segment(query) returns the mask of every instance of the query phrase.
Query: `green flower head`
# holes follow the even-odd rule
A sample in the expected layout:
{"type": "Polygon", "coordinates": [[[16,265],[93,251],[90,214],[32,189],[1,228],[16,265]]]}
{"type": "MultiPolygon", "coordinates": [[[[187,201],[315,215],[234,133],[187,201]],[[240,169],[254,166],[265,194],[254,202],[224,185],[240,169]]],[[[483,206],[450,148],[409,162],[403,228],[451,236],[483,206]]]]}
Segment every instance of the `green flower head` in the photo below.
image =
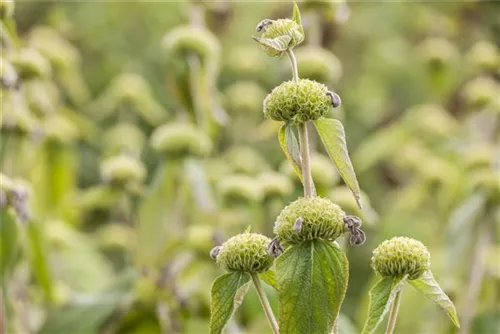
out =
{"type": "Polygon", "coordinates": [[[268,56],[275,57],[280,57],[286,51],[291,49],[302,42],[304,39],[304,31],[301,22],[300,13],[296,4],[294,4],[293,19],[280,19],[276,20],[266,19],[262,20],[256,27],[256,32],[262,32],[261,37],[254,37],[252,38],[261,45],[268,56]]]}
{"type": "Polygon", "coordinates": [[[167,55],[172,55],[170,54],[184,55],[190,53],[196,54],[201,60],[212,60],[217,61],[220,53],[220,44],[216,36],[210,31],[202,27],[192,26],[181,26],[170,31],[163,37],[163,48],[167,55]]]}
{"type": "Polygon", "coordinates": [[[218,186],[221,195],[226,203],[241,203],[258,202],[263,199],[263,190],[260,183],[255,178],[244,175],[230,175],[222,179],[218,186]]]}
{"type": "Polygon", "coordinates": [[[329,92],[326,86],[320,83],[306,79],[300,79],[298,82],[292,81],[285,82],[273,89],[271,93],[265,98],[263,106],[265,116],[277,121],[283,121],[295,124],[301,124],[307,121],[319,119],[327,114],[332,105],[332,99],[328,94],[329,92]]]}
{"type": "Polygon", "coordinates": [[[101,176],[104,181],[119,185],[125,185],[130,183],[143,181],[146,176],[146,170],[142,162],[132,157],[125,155],[118,155],[103,161],[100,167],[101,176]]]}
{"type": "Polygon", "coordinates": [[[319,197],[311,198],[300,198],[290,204],[282,210],[275,223],[274,230],[280,241],[286,244],[297,244],[307,240],[314,240],[318,239],[329,240],[334,240],[341,236],[345,231],[344,219],[345,215],[344,211],[337,205],[327,199],[319,197]]]}
{"type": "Polygon", "coordinates": [[[372,268],[383,277],[400,277],[408,274],[410,280],[419,278],[423,273],[429,269],[430,265],[430,254],[427,249],[420,241],[406,237],[395,237],[382,243],[373,251],[372,262],[372,268]]]}
{"type": "Polygon", "coordinates": [[[272,240],[260,234],[247,232],[233,237],[226,241],[222,246],[214,248],[211,253],[212,256],[216,258],[217,263],[223,268],[228,271],[233,271],[253,273],[259,273],[268,270],[273,264],[274,257],[267,252],[267,248],[271,241],[272,240]]]}
{"type": "Polygon", "coordinates": [[[151,136],[151,146],[157,151],[171,157],[183,157],[188,155],[197,156],[205,156],[212,150],[212,143],[209,137],[204,133],[193,125],[188,123],[168,123],[156,129],[151,136]]]}

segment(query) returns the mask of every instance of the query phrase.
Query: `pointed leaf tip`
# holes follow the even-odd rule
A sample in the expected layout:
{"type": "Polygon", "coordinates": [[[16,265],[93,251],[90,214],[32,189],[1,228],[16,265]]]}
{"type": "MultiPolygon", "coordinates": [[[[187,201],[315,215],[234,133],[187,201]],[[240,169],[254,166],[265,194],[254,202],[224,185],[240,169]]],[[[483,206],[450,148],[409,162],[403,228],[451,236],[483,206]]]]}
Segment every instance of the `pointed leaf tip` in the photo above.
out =
{"type": "Polygon", "coordinates": [[[434,278],[432,272],[428,270],[419,278],[414,280],[408,281],[412,286],[446,311],[449,317],[453,323],[457,328],[461,328],[459,322],[455,307],[453,303],[441,288],[437,282],[434,278]]]}
{"type": "Polygon", "coordinates": [[[362,209],[361,198],[361,192],[354,169],[349,154],[347,147],[344,128],[341,122],[335,119],[330,119],[322,118],[314,121],[315,126],[330,158],[335,165],[340,175],[353,194],[354,197],[359,208],[362,209]]]}

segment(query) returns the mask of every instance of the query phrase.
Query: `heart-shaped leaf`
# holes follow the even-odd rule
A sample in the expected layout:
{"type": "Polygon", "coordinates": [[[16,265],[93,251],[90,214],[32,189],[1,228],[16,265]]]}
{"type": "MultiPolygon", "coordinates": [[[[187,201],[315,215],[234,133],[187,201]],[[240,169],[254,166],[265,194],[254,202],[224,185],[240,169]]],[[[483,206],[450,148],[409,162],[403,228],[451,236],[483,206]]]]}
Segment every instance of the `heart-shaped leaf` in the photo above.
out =
{"type": "Polygon", "coordinates": [[[274,288],[276,290],[278,290],[278,284],[276,280],[276,276],[275,271],[271,269],[258,274],[258,277],[262,280],[267,284],[274,288]]]}
{"type": "Polygon", "coordinates": [[[316,240],[289,247],[276,261],[276,273],[279,289],[279,324],[281,334],[300,333],[331,333],[346,292],[348,280],[348,262],[344,253],[336,243],[320,240],[316,240]]]}
{"type": "Polygon", "coordinates": [[[459,322],[455,307],[453,303],[449,298],[442,290],[438,283],[435,280],[431,271],[427,270],[420,278],[413,280],[409,281],[409,283],[428,298],[437,304],[445,310],[453,323],[457,328],[461,328],[459,322]]]}
{"type": "Polygon", "coordinates": [[[406,281],[406,277],[402,278],[385,277],[373,286],[369,293],[369,300],[368,315],[362,333],[367,334],[373,333],[389,311],[392,303],[398,291],[399,292],[406,281]]]}
{"type": "Polygon", "coordinates": [[[353,194],[359,207],[361,208],[360,193],[360,189],[354,169],[349,156],[345,136],[344,127],[340,121],[333,119],[326,119],[322,118],[314,121],[315,126],[322,141],[331,159],[337,168],[342,178],[353,194]]]}
{"type": "Polygon", "coordinates": [[[222,275],[215,279],[211,291],[211,307],[210,330],[211,334],[221,333],[232,315],[241,304],[245,295],[248,290],[251,277],[247,273],[239,272],[235,272],[222,275]]]}
{"type": "Polygon", "coordinates": [[[279,134],[279,142],[281,147],[287,158],[292,164],[295,170],[301,181],[303,181],[301,170],[301,159],[299,145],[296,137],[290,125],[284,124],[280,127],[279,134]]]}

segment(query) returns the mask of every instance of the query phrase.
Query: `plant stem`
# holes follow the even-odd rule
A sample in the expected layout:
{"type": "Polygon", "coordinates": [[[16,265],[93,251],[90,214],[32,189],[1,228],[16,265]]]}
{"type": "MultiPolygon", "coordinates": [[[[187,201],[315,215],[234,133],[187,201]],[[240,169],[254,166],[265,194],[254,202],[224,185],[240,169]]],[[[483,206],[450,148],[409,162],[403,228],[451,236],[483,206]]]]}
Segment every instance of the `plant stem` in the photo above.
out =
{"type": "Polygon", "coordinates": [[[304,191],[304,195],[307,199],[314,196],[314,189],[313,182],[311,174],[310,160],[309,141],[308,134],[307,123],[298,125],[299,139],[302,164],[302,171],[304,191]]]}
{"type": "Polygon", "coordinates": [[[293,80],[296,82],[299,80],[298,71],[297,61],[293,52],[291,49],[287,49],[286,53],[291,63],[292,72],[293,76],[293,80]]]}
{"type": "Polygon", "coordinates": [[[390,312],[386,332],[384,333],[388,334],[392,334],[394,331],[398,314],[400,304],[401,296],[401,290],[399,290],[396,294],[395,298],[393,301],[390,312]]]}
{"type": "Polygon", "coordinates": [[[469,277],[467,287],[464,296],[464,301],[461,312],[461,328],[459,333],[464,334],[469,333],[472,319],[476,310],[476,305],[479,293],[483,282],[486,264],[486,259],[484,255],[489,248],[490,232],[487,225],[488,221],[484,221],[479,227],[479,230],[477,234],[474,252],[471,261],[469,277]]]}
{"type": "Polygon", "coordinates": [[[272,309],[258,277],[257,274],[253,273],[251,275],[253,283],[255,287],[257,292],[263,308],[271,326],[274,334],[279,334],[279,329],[278,324],[274,315],[272,309]]]}

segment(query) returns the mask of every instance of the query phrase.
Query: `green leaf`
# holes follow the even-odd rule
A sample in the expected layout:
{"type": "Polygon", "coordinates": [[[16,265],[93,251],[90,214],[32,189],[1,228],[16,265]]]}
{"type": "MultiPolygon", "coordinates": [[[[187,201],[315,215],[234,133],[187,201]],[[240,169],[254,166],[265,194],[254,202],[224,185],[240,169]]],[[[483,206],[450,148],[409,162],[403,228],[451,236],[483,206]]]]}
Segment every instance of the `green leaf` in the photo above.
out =
{"type": "Polygon", "coordinates": [[[276,261],[276,273],[279,289],[279,324],[281,334],[296,333],[331,333],[346,292],[348,280],[348,260],[338,244],[320,240],[315,240],[290,247],[276,261]]]}
{"type": "Polygon", "coordinates": [[[0,209],[0,282],[4,282],[11,271],[15,263],[15,261],[19,252],[19,235],[17,219],[12,211],[6,208],[0,209]]]}
{"type": "Polygon", "coordinates": [[[427,270],[420,278],[413,280],[409,281],[409,283],[428,298],[443,308],[447,313],[449,317],[453,323],[457,328],[461,328],[459,322],[455,307],[453,303],[449,298],[442,290],[438,283],[435,280],[431,271],[427,270]]]}
{"type": "Polygon", "coordinates": [[[289,45],[293,38],[289,35],[282,35],[274,38],[265,38],[253,36],[252,38],[260,44],[265,48],[267,54],[271,56],[279,56],[288,49],[289,45]]]}
{"type": "Polygon", "coordinates": [[[337,168],[342,178],[353,194],[359,207],[361,208],[360,193],[360,188],[348,152],[343,125],[340,121],[333,119],[326,119],[322,118],[314,121],[318,133],[331,159],[337,168]]]}
{"type": "Polygon", "coordinates": [[[292,129],[291,125],[284,124],[280,127],[279,134],[279,139],[280,145],[288,160],[291,162],[294,169],[302,182],[303,180],[301,170],[301,159],[299,145],[295,135],[292,129]]]}
{"type": "Polygon", "coordinates": [[[211,307],[210,330],[210,334],[221,333],[232,315],[241,304],[245,295],[247,292],[250,285],[250,277],[247,273],[237,272],[225,274],[215,279],[211,291],[211,307]]]}
{"type": "Polygon", "coordinates": [[[296,2],[294,2],[293,15],[292,20],[296,22],[300,27],[302,35],[304,33],[303,27],[301,21],[301,16],[300,11],[296,2]]]}
{"type": "Polygon", "coordinates": [[[369,293],[369,300],[368,315],[362,333],[365,334],[373,333],[377,327],[383,320],[386,314],[388,313],[392,303],[398,291],[400,291],[406,281],[406,277],[402,278],[385,277],[373,286],[369,293]]]}
{"type": "Polygon", "coordinates": [[[271,269],[272,270],[268,270],[259,274],[258,275],[259,278],[272,287],[276,290],[278,290],[278,284],[276,280],[276,275],[275,271],[271,269]]]}

